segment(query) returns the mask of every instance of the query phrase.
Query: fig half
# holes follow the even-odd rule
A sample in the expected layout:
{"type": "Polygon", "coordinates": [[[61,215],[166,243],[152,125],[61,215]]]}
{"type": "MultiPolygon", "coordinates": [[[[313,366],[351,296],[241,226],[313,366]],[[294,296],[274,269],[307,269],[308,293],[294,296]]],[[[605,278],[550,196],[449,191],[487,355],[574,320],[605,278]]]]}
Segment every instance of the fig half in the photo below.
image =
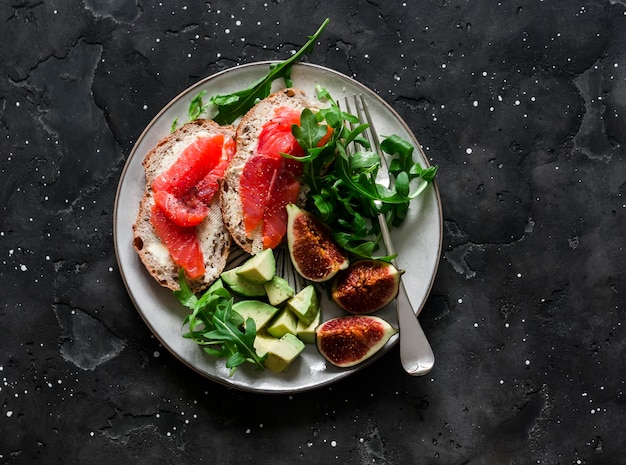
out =
{"type": "Polygon", "coordinates": [[[331,293],[333,301],[347,312],[354,314],[366,314],[374,312],[382,308],[389,303],[398,295],[400,279],[403,272],[390,263],[381,260],[369,259],[361,259],[350,264],[346,270],[336,276],[331,287],[331,293]]]}
{"type": "Polygon", "coordinates": [[[398,330],[380,317],[368,315],[351,315],[328,320],[316,328],[316,345],[320,353],[332,364],[339,367],[350,367],[362,362],[369,358],[380,350],[398,330]]]}
{"type": "Polygon", "coordinates": [[[338,271],[348,268],[349,260],[347,253],[332,239],[329,228],[313,215],[293,204],[288,204],[286,208],[288,213],[287,242],[292,262],[298,273],[304,278],[314,282],[323,282],[331,279],[338,271]]]}

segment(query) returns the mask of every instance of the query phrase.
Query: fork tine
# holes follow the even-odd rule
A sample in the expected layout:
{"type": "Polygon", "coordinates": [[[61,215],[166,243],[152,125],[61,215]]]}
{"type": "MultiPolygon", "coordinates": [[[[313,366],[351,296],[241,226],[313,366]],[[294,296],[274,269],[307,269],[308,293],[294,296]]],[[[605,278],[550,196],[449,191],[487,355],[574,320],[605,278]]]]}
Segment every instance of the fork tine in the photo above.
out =
{"type": "MultiPolygon", "coordinates": [[[[380,147],[380,142],[368,107],[362,93],[358,96],[353,94],[353,98],[357,117],[361,123],[367,123],[367,128],[363,131],[362,135],[368,142],[370,146],[378,155],[381,161],[381,168],[388,173],[388,163],[380,147]]],[[[378,220],[380,227],[380,232],[388,255],[395,256],[396,254],[387,225],[385,215],[379,211],[378,216],[378,220]]],[[[346,106],[346,110],[351,113],[349,98],[345,97],[346,106]]],[[[392,263],[397,266],[396,260],[392,258],[392,263]]],[[[350,130],[354,126],[350,124],[350,130]]],[[[354,149],[349,153],[354,153],[354,149]]],[[[351,145],[356,144],[353,141],[351,145]]]]}
{"type": "MultiPolygon", "coordinates": [[[[365,119],[357,95],[353,95],[353,101],[355,108],[355,113],[353,113],[350,105],[350,101],[347,96],[345,99],[346,107],[347,112],[357,116],[360,123],[364,123],[368,124],[368,128],[365,129],[361,134],[368,142],[371,146],[375,144],[375,140],[372,140],[372,137],[375,132],[372,134],[370,130],[372,127],[370,118],[365,119]]],[[[352,123],[348,123],[350,126],[350,130],[354,129],[354,125],[352,123]]],[[[364,107],[365,102],[363,99],[362,95],[360,95],[362,104],[364,107]]],[[[366,118],[369,114],[368,112],[366,118]]],[[[354,141],[352,145],[354,146],[354,141]]]]}
{"type": "MultiPolygon", "coordinates": [[[[389,163],[380,145],[380,140],[367,104],[365,98],[362,94],[357,95],[353,95],[353,98],[357,117],[361,123],[366,123],[367,127],[361,134],[368,142],[371,148],[380,158],[381,167],[387,174],[389,170],[389,163]]],[[[348,99],[346,97],[346,105],[349,113],[351,112],[348,99]]],[[[388,179],[385,179],[384,183],[388,183],[388,179]]]]}
{"type": "MultiPolygon", "coordinates": [[[[350,155],[356,152],[356,142],[352,141],[347,147],[346,145],[346,149],[349,155],[350,155]]],[[[346,111],[347,113],[352,114],[353,114],[349,98],[345,96],[344,102],[345,100],[346,111]]],[[[346,125],[347,124],[350,131],[354,130],[354,125],[352,122],[346,121],[346,125]]],[[[359,119],[360,121],[360,116],[359,119]]]]}
{"type": "MultiPolygon", "coordinates": [[[[385,168],[388,169],[387,161],[382,152],[379,138],[368,107],[364,98],[361,93],[359,96],[363,113],[365,116],[365,120],[368,125],[368,141],[373,145],[376,152],[380,155],[381,159],[381,163],[384,164],[385,168]]],[[[359,119],[363,120],[361,112],[358,107],[357,97],[355,95],[355,102],[357,102],[357,110],[359,119]]]]}

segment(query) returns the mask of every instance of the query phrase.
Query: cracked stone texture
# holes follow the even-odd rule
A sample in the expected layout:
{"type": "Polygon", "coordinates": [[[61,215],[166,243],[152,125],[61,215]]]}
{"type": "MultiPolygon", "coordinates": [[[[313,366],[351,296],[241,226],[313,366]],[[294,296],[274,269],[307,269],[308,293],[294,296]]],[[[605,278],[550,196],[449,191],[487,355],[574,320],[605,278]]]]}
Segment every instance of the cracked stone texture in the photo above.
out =
{"type": "Polygon", "coordinates": [[[2,282],[0,360],[0,464],[132,463],[419,464],[622,464],[626,418],[625,365],[626,274],[624,270],[626,165],[624,154],[626,110],[626,1],[517,1],[314,1],[306,4],[289,0],[193,2],[71,0],[57,1],[10,0],[0,3],[0,278],[2,282]],[[199,79],[238,64],[287,57],[329,15],[331,23],[307,60],[349,74],[375,90],[410,124],[438,171],[444,218],[444,247],[435,285],[420,318],[438,359],[434,370],[423,379],[404,376],[395,349],[369,368],[331,387],[292,396],[264,396],[229,390],[192,373],[160,346],[131,304],[120,277],[113,250],[112,221],[115,192],[124,162],[142,129],[167,102],[199,79]]]}

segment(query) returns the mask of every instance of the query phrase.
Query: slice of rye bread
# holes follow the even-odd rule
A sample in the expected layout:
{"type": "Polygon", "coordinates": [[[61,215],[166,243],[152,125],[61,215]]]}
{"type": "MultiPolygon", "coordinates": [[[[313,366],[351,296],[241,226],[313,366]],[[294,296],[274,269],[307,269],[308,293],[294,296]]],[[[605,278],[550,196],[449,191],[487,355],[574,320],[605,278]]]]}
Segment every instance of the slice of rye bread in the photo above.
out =
{"type": "MultiPolygon", "coordinates": [[[[150,221],[151,210],[155,202],[151,185],[155,178],[172,166],[181,152],[189,145],[199,138],[222,133],[228,138],[234,138],[235,130],[233,126],[220,126],[212,120],[200,119],[185,124],[175,131],[161,140],[146,156],[143,163],[146,174],[146,186],[137,217],[133,227],[133,245],[146,269],[158,283],[167,288],[174,290],[180,289],[178,278],[179,267],[175,264],[166,247],[161,241],[150,221]]],[[[218,277],[226,265],[232,241],[228,232],[223,223],[218,192],[212,200],[208,216],[196,227],[203,254],[206,271],[202,277],[187,282],[194,293],[203,290],[218,277]]]]}
{"type": "Polygon", "coordinates": [[[287,88],[272,94],[259,102],[243,117],[238,126],[236,135],[237,145],[237,150],[226,171],[221,186],[221,207],[224,223],[235,242],[248,253],[255,254],[263,250],[263,235],[260,226],[250,236],[246,235],[244,223],[244,214],[242,202],[240,196],[240,178],[247,161],[255,152],[259,135],[264,125],[273,118],[275,108],[286,106],[292,107],[301,111],[305,108],[313,108],[304,91],[293,88],[287,88]]]}

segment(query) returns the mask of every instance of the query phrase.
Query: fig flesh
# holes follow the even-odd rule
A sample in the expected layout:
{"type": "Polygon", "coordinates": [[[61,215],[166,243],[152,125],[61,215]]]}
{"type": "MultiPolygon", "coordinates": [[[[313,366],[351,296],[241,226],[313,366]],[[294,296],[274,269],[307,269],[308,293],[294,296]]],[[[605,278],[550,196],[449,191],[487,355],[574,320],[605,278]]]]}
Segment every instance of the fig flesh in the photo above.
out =
{"type": "Polygon", "coordinates": [[[330,319],[316,328],[316,345],[320,353],[332,364],[339,367],[349,367],[365,361],[379,351],[398,330],[380,317],[368,315],[351,315],[330,319]]]}
{"type": "Polygon", "coordinates": [[[293,204],[289,204],[286,208],[288,214],[287,237],[288,248],[293,265],[299,274],[306,279],[315,282],[326,282],[336,275],[338,271],[346,269],[350,262],[347,254],[332,238],[329,228],[313,215],[293,204]]]}
{"type": "Polygon", "coordinates": [[[398,295],[400,279],[403,272],[390,263],[381,260],[371,259],[362,259],[351,263],[349,267],[335,277],[331,287],[331,294],[334,302],[347,312],[360,315],[374,312],[382,308],[392,301],[398,295]]]}

